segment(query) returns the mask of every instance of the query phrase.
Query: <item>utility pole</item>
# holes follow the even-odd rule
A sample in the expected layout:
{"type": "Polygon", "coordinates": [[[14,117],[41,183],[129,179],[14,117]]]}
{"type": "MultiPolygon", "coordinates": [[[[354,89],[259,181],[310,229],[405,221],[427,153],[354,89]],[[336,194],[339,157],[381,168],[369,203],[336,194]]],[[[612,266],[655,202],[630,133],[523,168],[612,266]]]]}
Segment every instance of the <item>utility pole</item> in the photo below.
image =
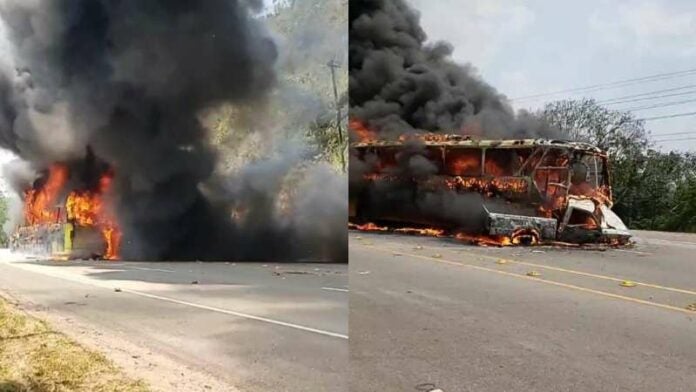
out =
{"type": "Polygon", "coordinates": [[[335,59],[331,59],[327,64],[331,71],[332,82],[333,86],[333,91],[335,100],[336,114],[336,124],[338,132],[338,136],[339,144],[341,148],[340,153],[342,170],[345,172],[346,170],[346,165],[343,148],[343,135],[341,123],[342,118],[341,109],[339,103],[339,99],[336,81],[335,70],[342,67],[335,59]]]}

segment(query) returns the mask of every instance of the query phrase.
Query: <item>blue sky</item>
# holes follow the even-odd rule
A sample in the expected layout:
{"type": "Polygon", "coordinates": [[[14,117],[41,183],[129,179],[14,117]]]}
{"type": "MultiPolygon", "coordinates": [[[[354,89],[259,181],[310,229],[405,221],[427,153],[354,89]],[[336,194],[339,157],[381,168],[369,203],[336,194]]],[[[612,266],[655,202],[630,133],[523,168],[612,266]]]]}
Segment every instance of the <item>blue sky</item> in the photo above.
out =
{"type": "MultiPolygon", "coordinates": [[[[655,1],[639,0],[591,0],[587,1],[513,0],[408,0],[421,12],[422,24],[431,40],[446,40],[454,44],[454,60],[473,63],[483,78],[507,96],[512,98],[696,68],[696,0],[655,1]]],[[[691,102],[658,108],[635,110],[637,117],[648,117],[696,111],[696,72],[667,79],[591,92],[584,95],[602,100],[672,88],[686,88],[674,91],[683,95],[612,105],[617,109],[628,109],[686,100],[691,102]]],[[[646,126],[656,139],[691,138],[695,140],[659,142],[661,149],[696,150],[696,115],[670,119],[647,121],[646,126]],[[658,135],[677,132],[692,132],[688,134],[662,137],[658,135]]],[[[513,101],[515,108],[539,108],[548,100],[578,98],[583,95],[560,94],[533,100],[513,101]]]]}

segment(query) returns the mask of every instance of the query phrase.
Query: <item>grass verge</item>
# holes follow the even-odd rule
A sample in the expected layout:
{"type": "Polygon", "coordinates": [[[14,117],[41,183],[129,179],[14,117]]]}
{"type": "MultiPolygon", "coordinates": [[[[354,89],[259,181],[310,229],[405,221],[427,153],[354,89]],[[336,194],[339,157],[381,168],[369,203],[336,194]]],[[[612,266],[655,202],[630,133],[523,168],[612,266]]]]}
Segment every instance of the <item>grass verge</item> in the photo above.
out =
{"type": "Polygon", "coordinates": [[[0,296],[0,392],[65,392],[70,391],[83,392],[145,392],[150,390],[142,381],[134,380],[126,376],[103,355],[86,349],[64,335],[54,330],[46,323],[28,315],[0,296]]]}

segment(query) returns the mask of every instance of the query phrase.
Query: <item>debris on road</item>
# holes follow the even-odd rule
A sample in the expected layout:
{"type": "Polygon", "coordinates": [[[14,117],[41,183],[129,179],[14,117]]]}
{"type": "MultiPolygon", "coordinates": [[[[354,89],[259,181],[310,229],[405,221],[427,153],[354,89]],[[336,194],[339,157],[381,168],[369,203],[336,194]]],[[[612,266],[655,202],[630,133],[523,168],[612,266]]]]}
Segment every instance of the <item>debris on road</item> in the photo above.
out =
{"type": "Polygon", "coordinates": [[[199,282],[198,280],[195,280],[191,282],[192,285],[196,285],[200,283],[199,282]]]}
{"type": "Polygon", "coordinates": [[[692,304],[686,306],[686,309],[692,311],[696,312],[696,303],[692,303],[692,304]]]}
{"type": "Polygon", "coordinates": [[[423,248],[423,246],[419,245],[417,246],[416,246],[412,249],[417,250],[422,250],[423,248]]]}
{"type": "Polygon", "coordinates": [[[424,384],[419,384],[415,386],[416,391],[429,392],[444,392],[443,390],[436,387],[435,384],[429,383],[422,383],[424,384]]]}
{"type": "Polygon", "coordinates": [[[442,258],[442,254],[437,253],[432,256],[434,258],[442,258]]]}
{"type": "Polygon", "coordinates": [[[113,290],[116,292],[122,292],[121,288],[118,288],[118,287],[113,290]]]}
{"type": "Polygon", "coordinates": [[[502,264],[501,265],[509,263],[508,262],[508,261],[504,259],[499,259],[495,262],[498,264],[502,264]]]}
{"type": "Polygon", "coordinates": [[[530,271],[525,275],[532,277],[537,277],[541,276],[541,273],[537,271],[530,271]]]}
{"type": "Polygon", "coordinates": [[[635,282],[627,280],[623,281],[619,284],[619,285],[623,287],[635,287],[637,284],[635,282]]]}

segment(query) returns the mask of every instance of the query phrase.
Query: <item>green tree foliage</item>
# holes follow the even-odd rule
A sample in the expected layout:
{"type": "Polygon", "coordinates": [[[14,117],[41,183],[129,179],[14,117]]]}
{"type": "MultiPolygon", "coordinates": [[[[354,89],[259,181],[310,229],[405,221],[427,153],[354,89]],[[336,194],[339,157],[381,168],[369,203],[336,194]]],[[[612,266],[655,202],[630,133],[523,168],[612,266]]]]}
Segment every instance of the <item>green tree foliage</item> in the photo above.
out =
{"type": "Polygon", "coordinates": [[[347,92],[348,84],[347,61],[347,0],[329,0],[325,1],[303,0],[274,0],[274,12],[268,16],[268,23],[272,30],[282,36],[282,55],[280,67],[280,88],[283,92],[272,105],[285,107],[289,111],[288,116],[292,128],[302,130],[307,139],[318,150],[316,158],[326,160],[341,168],[347,156],[347,92]],[[337,66],[332,79],[330,61],[337,66]],[[338,100],[334,94],[333,81],[335,80],[338,100]],[[340,120],[336,117],[339,108],[341,112],[340,120]]]}
{"type": "Polygon", "coordinates": [[[211,133],[211,141],[220,151],[222,167],[226,169],[238,167],[244,162],[267,158],[271,144],[295,142],[312,148],[311,157],[315,160],[328,161],[337,169],[344,169],[344,163],[347,158],[347,91],[348,85],[347,62],[347,14],[348,0],[273,0],[266,15],[260,16],[266,19],[268,27],[275,35],[279,50],[277,69],[277,86],[265,102],[250,103],[244,107],[227,105],[215,108],[203,118],[211,133]],[[329,62],[335,63],[333,79],[329,62]],[[338,99],[334,94],[334,78],[338,99]],[[336,117],[340,108],[341,117],[336,117]],[[273,137],[268,137],[271,129],[273,137]]]}
{"type": "Polygon", "coordinates": [[[664,152],[654,149],[650,142],[642,121],[636,119],[632,113],[608,109],[598,104],[593,100],[568,100],[549,103],[539,114],[567,134],[570,139],[589,142],[607,151],[612,171],[612,179],[615,205],[614,209],[631,228],[642,229],[696,232],[696,222],[694,216],[696,209],[696,159],[690,154],[675,152],[664,152]]]}
{"type": "Polygon", "coordinates": [[[8,220],[8,203],[6,198],[4,194],[0,193],[0,247],[8,247],[8,237],[3,228],[5,224],[8,220]]]}

